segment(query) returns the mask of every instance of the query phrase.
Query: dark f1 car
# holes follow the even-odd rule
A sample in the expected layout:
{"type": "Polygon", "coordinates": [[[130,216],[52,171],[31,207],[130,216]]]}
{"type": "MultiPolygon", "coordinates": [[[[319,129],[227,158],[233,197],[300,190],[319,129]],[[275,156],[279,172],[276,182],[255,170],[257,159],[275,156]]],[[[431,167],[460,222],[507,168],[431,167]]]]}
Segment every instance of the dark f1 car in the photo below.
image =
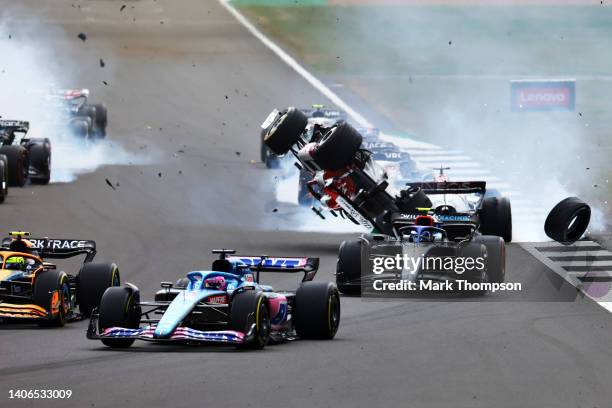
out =
{"type": "MultiPolygon", "coordinates": [[[[346,112],[335,109],[327,108],[321,104],[314,104],[311,109],[302,109],[301,112],[307,117],[308,131],[312,131],[317,126],[330,126],[339,121],[347,120],[347,116],[346,112]]],[[[278,168],[280,165],[280,160],[277,154],[267,147],[268,146],[264,143],[265,129],[261,133],[261,161],[266,164],[266,168],[278,168]]]]}
{"type": "Polygon", "coordinates": [[[26,136],[29,129],[29,122],[25,121],[7,120],[0,120],[0,154],[6,157],[5,165],[0,170],[7,173],[3,175],[11,186],[24,186],[29,178],[33,183],[46,184],[49,182],[51,173],[51,141],[47,138],[27,138],[26,136]]]}
{"type": "Polygon", "coordinates": [[[98,311],[93,313],[87,333],[88,339],[99,339],[109,347],[129,347],[136,339],[158,342],[171,342],[191,344],[229,344],[241,348],[262,348],[270,341],[283,341],[301,338],[331,339],[335,336],[340,320],[340,302],[338,290],[333,283],[321,282],[312,282],[319,264],[319,258],[302,258],[255,256],[234,256],[234,250],[213,250],[221,256],[213,262],[211,270],[190,272],[175,285],[169,282],[161,282],[162,289],[156,293],[154,301],[141,302],[138,288],[130,284],[123,287],[109,288],[102,297],[98,311]],[[260,272],[304,272],[302,282],[296,291],[278,291],[260,283],[260,272]]]}
{"type": "Polygon", "coordinates": [[[95,241],[40,238],[23,238],[30,235],[26,232],[12,232],[11,237],[3,239],[0,251],[0,321],[35,321],[42,325],[63,326],[66,321],[76,320],[83,316],[88,316],[98,304],[105,290],[109,287],[120,285],[120,276],[117,266],[112,263],[92,263],[97,251],[95,241]],[[84,254],[85,260],[79,271],[75,275],[58,270],[55,264],[46,262],[47,259],[64,259],[73,257],[84,254]],[[80,314],[76,309],[77,304],[80,314]]]}
{"type": "MultiPolygon", "coordinates": [[[[308,117],[294,107],[283,111],[273,111],[262,125],[265,130],[264,142],[278,156],[291,152],[298,161],[296,165],[309,176],[308,187],[311,194],[329,210],[379,233],[399,237],[395,224],[399,214],[414,214],[416,208],[432,208],[433,204],[429,195],[440,195],[444,198],[452,194],[475,194],[475,197],[463,197],[459,200],[465,207],[466,215],[475,218],[479,233],[502,236],[507,242],[511,241],[512,233],[510,203],[506,197],[484,198],[486,183],[481,181],[473,182],[408,183],[405,189],[397,191],[389,185],[387,173],[372,159],[372,153],[362,147],[363,136],[347,122],[339,122],[329,127],[318,127],[311,131],[307,130],[308,117]]],[[[457,211],[452,205],[440,206],[439,210],[451,214],[457,211]]]]}
{"type": "Polygon", "coordinates": [[[106,136],[106,129],[108,121],[108,114],[106,106],[102,104],[92,104],[88,103],[88,98],[90,93],[88,89],[60,89],[51,91],[49,95],[50,101],[60,108],[64,114],[64,117],[54,118],[63,126],[67,126],[70,133],[75,136],[88,140],[96,138],[101,139],[106,136]]]}

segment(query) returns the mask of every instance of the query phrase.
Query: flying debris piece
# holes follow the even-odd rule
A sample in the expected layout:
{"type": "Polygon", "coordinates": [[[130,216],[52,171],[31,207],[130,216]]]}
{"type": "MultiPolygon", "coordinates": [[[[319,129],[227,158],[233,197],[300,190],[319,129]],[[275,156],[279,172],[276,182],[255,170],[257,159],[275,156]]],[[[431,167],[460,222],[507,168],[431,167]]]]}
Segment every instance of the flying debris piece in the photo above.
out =
{"type": "Polygon", "coordinates": [[[159,179],[160,178],[162,177],[162,173],[160,171],[158,174],[159,179]]]}
{"type": "Polygon", "coordinates": [[[113,189],[114,190],[116,190],[115,186],[114,186],[108,178],[105,179],[107,185],[113,189]]]}
{"type": "Polygon", "coordinates": [[[121,12],[126,8],[126,5],[122,5],[120,9],[120,13],[121,12]]]}
{"type": "Polygon", "coordinates": [[[101,58],[100,57],[99,63],[101,68],[104,68],[105,67],[105,63],[103,59],[101,58]]]}
{"type": "Polygon", "coordinates": [[[278,209],[276,208],[274,208],[272,212],[274,213],[278,212],[278,209]]]}
{"type": "Polygon", "coordinates": [[[87,40],[87,35],[84,33],[82,32],[78,34],[77,37],[84,42],[87,40]]]}
{"type": "Polygon", "coordinates": [[[240,151],[237,151],[235,152],[236,156],[240,157],[241,153],[240,151]]]}

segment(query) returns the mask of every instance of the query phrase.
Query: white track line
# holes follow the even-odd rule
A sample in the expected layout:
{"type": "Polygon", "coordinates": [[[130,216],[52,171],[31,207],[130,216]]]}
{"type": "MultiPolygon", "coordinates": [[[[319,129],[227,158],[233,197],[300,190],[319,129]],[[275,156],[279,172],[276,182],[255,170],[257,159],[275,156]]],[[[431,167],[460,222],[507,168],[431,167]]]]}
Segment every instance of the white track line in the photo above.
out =
{"type": "Polygon", "coordinates": [[[366,118],[356,111],[321,81],[308,71],[291,56],[261,32],[250,22],[227,0],[218,0],[221,5],[231,14],[255,37],[274,53],[284,62],[293,69],[316,89],[331,101],[338,108],[347,112],[350,117],[360,126],[365,127],[374,127],[366,118]]]}

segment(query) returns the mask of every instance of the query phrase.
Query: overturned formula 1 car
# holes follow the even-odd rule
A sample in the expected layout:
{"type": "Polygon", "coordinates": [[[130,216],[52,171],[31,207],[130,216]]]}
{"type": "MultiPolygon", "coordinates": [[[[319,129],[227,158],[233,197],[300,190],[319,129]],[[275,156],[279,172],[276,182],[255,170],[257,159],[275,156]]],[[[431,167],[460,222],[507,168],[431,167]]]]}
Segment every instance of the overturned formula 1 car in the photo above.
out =
{"type": "MultiPolygon", "coordinates": [[[[512,221],[510,201],[505,197],[486,197],[486,183],[482,181],[454,182],[441,181],[429,183],[409,182],[404,190],[396,191],[389,185],[387,173],[372,159],[372,153],[362,147],[362,135],[348,123],[341,122],[326,128],[321,127],[314,132],[305,132],[307,118],[298,109],[290,108],[283,111],[272,111],[262,126],[265,130],[264,142],[279,156],[292,151],[302,172],[311,176],[307,183],[310,193],[333,214],[342,216],[369,229],[377,234],[364,236],[358,241],[342,244],[338,262],[337,281],[339,289],[345,293],[359,291],[365,275],[372,275],[371,268],[367,266],[367,260],[376,255],[376,250],[382,250],[381,255],[403,254],[406,242],[421,248],[412,255],[422,257],[443,255],[450,257],[473,256],[486,259],[481,270],[470,276],[470,280],[482,282],[490,281],[503,282],[505,274],[505,243],[512,240],[512,221]]],[[[454,271],[442,274],[432,269],[428,276],[416,270],[412,279],[452,278],[454,271]]]]}
{"type": "Polygon", "coordinates": [[[227,344],[242,348],[263,348],[269,341],[281,341],[302,338],[331,339],[335,336],[340,320],[340,302],[338,290],[332,282],[311,282],[318,270],[319,258],[301,258],[234,255],[236,251],[225,250],[212,250],[221,257],[214,261],[210,270],[191,271],[175,285],[170,282],[161,282],[162,289],[156,293],[154,301],[140,301],[139,289],[130,283],[123,287],[110,288],[104,293],[98,310],[93,314],[87,333],[88,339],[96,339],[111,347],[128,347],[136,340],[196,344],[227,344]],[[296,291],[278,291],[269,286],[260,283],[260,272],[301,272],[305,275],[296,291]]]}

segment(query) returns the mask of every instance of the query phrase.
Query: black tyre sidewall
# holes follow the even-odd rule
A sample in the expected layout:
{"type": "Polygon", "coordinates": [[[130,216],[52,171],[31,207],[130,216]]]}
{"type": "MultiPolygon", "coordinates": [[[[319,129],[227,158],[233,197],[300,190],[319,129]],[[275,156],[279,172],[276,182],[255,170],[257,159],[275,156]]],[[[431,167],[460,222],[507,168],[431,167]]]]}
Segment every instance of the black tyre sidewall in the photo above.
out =
{"type": "Polygon", "coordinates": [[[343,122],[330,129],[312,153],[312,157],[321,169],[333,171],[341,169],[350,164],[353,160],[362,143],[363,139],[359,132],[346,122],[343,122]]]}
{"type": "Polygon", "coordinates": [[[345,294],[357,295],[361,293],[361,284],[359,283],[362,276],[361,266],[362,250],[362,241],[358,240],[356,241],[343,241],[340,246],[337,264],[336,283],[339,290],[345,294]],[[347,282],[353,281],[356,280],[356,283],[347,284],[347,282]]]}
{"type": "Polygon", "coordinates": [[[544,228],[546,235],[552,239],[563,244],[570,244],[581,238],[586,230],[590,221],[591,211],[590,207],[583,201],[576,197],[569,197],[556,204],[546,218],[544,228]],[[571,228],[569,226],[574,218],[577,218],[571,228]]]}
{"type": "Polygon", "coordinates": [[[5,146],[0,149],[0,153],[1,153],[7,156],[8,165],[6,170],[8,171],[8,185],[11,186],[23,187],[27,183],[29,168],[29,157],[27,149],[20,145],[12,145],[10,146],[5,146]]]}
{"type": "Polygon", "coordinates": [[[512,241],[512,219],[510,202],[507,197],[490,197],[483,200],[482,207],[479,214],[480,218],[480,227],[482,235],[493,235],[502,237],[507,244],[512,241]]]}
{"type": "Polygon", "coordinates": [[[32,179],[32,182],[40,184],[48,184],[50,180],[51,170],[51,150],[49,142],[45,141],[45,142],[33,145],[30,149],[30,165],[37,169],[43,176],[43,177],[36,179],[32,179]]]}
{"type": "Polygon", "coordinates": [[[295,304],[292,312],[295,326],[296,332],[301,338],[310,339],[332,339],[337,332],[340,321],[340,299],[338,290],[335,284],[328,282],[304,282],[297,290],[295,298],[295,304]]]}
{"type": "MultiPolygon", "coordinates": [[[[136,295],[129,289],[125,287],[110,287],[105,290],[100,301],[99,310],[99,329],[101,334],[106,329],[113,327],[120,327],[133,329],[137,329],[140,324],[140,311],[136,304],[138,300],[136,295]]],[[[103,344],[112,347],[129,347],[136,339],[109,339],[102,339],[103,344]]]]}
{"type": "Polygon", "coordinates": [[[488,278],[488,281],[494,283],[501,283],[505,282],[505,244],[502,237],[494,236],[478,236],[473,239],[473,242],[485,245],[487,252],[486,266],[488,278]]]}
{"type": "Polygon", "coordinates": [[[276,121],[265,131],[264,140],[265,145],[273,152],[278,155],[282,155],[288,152],[292,146],[296,143],[303,132],[308,122],[307,116],[298,109],[291,107],[276,121]]]}
{"type": "Polygon", "coordinates": [[[256,323],[256,331],[254,336],[250,341],[238,345],[239,348],[250,349],[261,349],[268,343],[271,326],[268,308],[267,301],[263,293],[253,290],[246,290],[235,295],[232,299],[230,307],[230,328],[235,331],[241,332],[246,335],[251,328],[252,323],[256,323]]]}
{"type": "Polygon", "coordinates": [[[65,304],[66,300],[64,290],[68,284],[68,280],[67,276],[63,271],[53,270],[39,272],[36,276],[33,289],[33,303],[43,308],[51,313],[53,293],[58,291],[60,306],[58,314],[54,317],[41,323],[45,325],[57,326],[59,327],[64,326],[66,319],[66,315],[65,304]]]}
{"type": "Polygon", "coordinates": [[[120,275],[116,264],[112,263],[93,263],[89,262],[84,264],[80,271],[78,276],[79,282],[77,293],[77,301],[81,313],[85,316],[89,316],[94,308],[98,307],[101,299],[106,289],[112,286],[119,286],[120,282],[120,275]]]}

